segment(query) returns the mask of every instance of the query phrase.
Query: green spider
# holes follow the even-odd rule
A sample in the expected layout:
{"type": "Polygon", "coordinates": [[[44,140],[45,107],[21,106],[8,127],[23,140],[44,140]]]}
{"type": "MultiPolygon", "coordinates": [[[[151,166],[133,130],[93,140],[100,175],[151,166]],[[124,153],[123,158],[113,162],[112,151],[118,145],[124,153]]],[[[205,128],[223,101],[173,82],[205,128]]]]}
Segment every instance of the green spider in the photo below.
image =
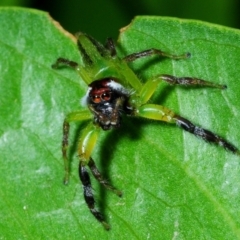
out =
{"type": "Polygon", "coordinates": [[[82,184],[85,201],[94,217],[108,230],[110,226],[104,219],[103,215],[95,208],[95,203],[89,174],[86,167],[88,166],[93,175],[103,186],[112,191],[121,198],[122,192],[113,187],[100,173],[91,157],[95,144],[102,129],[107,130],[120,127],[122,115],[141,117],[176,124],[183,129],[199,137],[208,142],[214,143],[221,146],[227,150],[239,155],[239,150],[229,142],[210,131],[195,125],[188,120],[176,114],[164,106],[148,103],[155,91],[159,83],[163,81],[173,85],[183,85],[188,86],[196,85],[213,87],[221,89],[226,89],[225,85],[216,84],[200,79],[192,77],[178,77],[162,74],[156,76],[143,83],[128,65],[128,63],[147,56],[156,55],[173,59],[181,59],[188,58],[191,54],[173,55],[154,48],[131,54],[123,58],[118,57],[116,51],[114,43],[112,39],[107,39],[106,45],[104,46],[87,34],[81,33],[76,34],[78,48],[83,59],[82,65],[64,58],[58,58],[56,62],[52,67],[57,68],[62,65],[70,67],[76,70],[84,81],[88,86],[88,90],[82,102],[89,108],[68,114],[64,121],[63,127],[62,153],[64,158],[65,172],[64,183],[67,184],[69,180],[69,161],[67,157],[68,139],[69,134],[70,122],[77,121],[91,120],[87,126],[81,133],[78,144],[79,168],[79,174],[82,184]]]}

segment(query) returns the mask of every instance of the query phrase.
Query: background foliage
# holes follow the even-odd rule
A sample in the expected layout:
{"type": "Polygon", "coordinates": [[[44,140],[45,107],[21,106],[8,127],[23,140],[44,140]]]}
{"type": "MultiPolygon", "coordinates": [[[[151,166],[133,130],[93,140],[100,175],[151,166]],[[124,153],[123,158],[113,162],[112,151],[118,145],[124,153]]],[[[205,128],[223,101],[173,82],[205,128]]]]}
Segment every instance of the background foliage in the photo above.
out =
{"type": "Polygon", "coordinates": [[[141,15],[171,16],[176,17],[202,20],[227,26],[238,28],[240,27],[240,17],[238,9],[240,8],[240,2],[237,0],[189,0],[168,0],[170,1],[162,0],[137,0],[92,0],[88,1],[80,0],[53,0],[49,1],[37,0],[1,0],[0,6],[21,6],[35,8],[49,12],[54,19],[60,22],[65,29],[72,33],[79,31],[87,32],[103,42],[108,37],[112,37],[117,38],[119,29],[124,26],[128,25],[134,16],[141,15]]]}

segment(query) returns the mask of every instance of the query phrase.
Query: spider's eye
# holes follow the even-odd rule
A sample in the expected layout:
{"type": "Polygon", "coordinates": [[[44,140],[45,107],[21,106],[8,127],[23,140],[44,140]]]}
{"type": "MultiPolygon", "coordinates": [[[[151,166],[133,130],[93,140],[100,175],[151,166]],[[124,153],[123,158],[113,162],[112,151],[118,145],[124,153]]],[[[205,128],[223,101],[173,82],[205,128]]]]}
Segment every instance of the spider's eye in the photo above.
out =
{"type": "Polygon", "coordinates": [[[109,101],[111,97],[111,92],[106,92],[101,95],[101,99],[104,101],[109,101]]]}
{"type": "Polygon", "coordinates": [[[101,97],[98,95],[93,95],[92,97],[92,101],[95,103],[100,103],[101,101],[101,97]]]}

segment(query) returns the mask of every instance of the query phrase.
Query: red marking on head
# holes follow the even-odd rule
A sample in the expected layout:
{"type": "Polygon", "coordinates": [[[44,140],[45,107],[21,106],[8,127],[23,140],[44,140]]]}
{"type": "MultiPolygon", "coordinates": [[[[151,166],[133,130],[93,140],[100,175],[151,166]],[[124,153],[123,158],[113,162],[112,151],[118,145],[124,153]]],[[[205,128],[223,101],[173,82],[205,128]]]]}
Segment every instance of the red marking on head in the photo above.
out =
{"type": "Polygon", "coordinates": [[[95,81],[88,86],[91,88],[91,89],[89,93],[89,96],[94,103],[99,103],[103,101],[109,101],[111,98],[111,90],[108,84],[111,80],[105,79],[103,80],[99,80],[95,81]]]}

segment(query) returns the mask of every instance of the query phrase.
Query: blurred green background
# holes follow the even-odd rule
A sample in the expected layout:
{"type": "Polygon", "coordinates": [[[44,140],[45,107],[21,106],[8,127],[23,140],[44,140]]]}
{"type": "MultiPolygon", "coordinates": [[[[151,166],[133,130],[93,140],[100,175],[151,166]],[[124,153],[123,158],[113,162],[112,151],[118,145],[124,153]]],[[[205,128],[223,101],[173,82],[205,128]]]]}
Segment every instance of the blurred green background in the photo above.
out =
{"type": "Polygon", "coordinates": [[[119,29],[129,24],[135,15],[149,15],[170,16],[191,19],[197,19],[236,28],[240,28],[240,14],[238,14],[240,7],[240,1],[236,0],[163,0],[84,0],[4,0],[0,0],[0,6],[18,6],[34,8],[46,11],[56,20],[60,22],[65,29],[72,33],[79,31],[87,32],[99,40],[104,41],[108,37],[112,37],[116,39],[119,33],[119,29]]]}

